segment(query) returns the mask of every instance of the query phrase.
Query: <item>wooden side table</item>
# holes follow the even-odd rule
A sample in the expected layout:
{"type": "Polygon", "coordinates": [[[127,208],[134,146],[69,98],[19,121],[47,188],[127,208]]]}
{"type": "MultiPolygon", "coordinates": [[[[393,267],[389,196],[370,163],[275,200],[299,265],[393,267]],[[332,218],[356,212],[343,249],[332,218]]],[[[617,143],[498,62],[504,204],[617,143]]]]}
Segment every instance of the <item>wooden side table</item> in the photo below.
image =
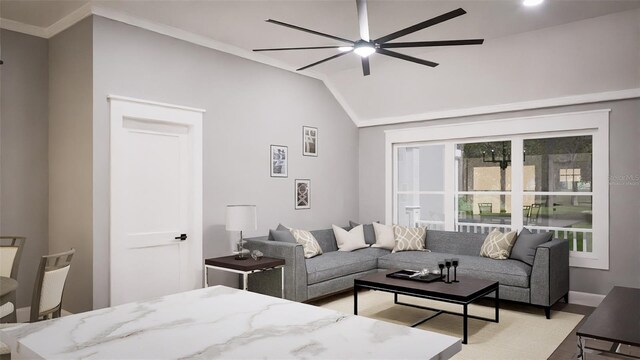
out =
{"type": "Polygon", "coordinates": [[[638,306],[640,302],[640,289],[634,288],[615,286],[576,332],[578,339],[578,359],[584,360],[587,352],[614,358],[620,358],[639,359],[639,357],[618,352],[621,345],[640,346],[640,310],[638,306]],[[608,351],[590,347],[585,344],[587,338],[610,342],[613,343],[608,351]]]}
{"type": "Polygon", "coordinates": [[[285,260],[276,258],[266,257],[256,260],[250,258],[246,260],[236,260],[234,255],[221,257],[205,259],[204,270],[205,287],[209,287],[208,276],[208,269],[215,269],[234,273],[241,274],[243,279],[243,290],[248,290],[248,275],[254,273],[281,268],[281,297],[284,298],[284,272],[285,260]]]}

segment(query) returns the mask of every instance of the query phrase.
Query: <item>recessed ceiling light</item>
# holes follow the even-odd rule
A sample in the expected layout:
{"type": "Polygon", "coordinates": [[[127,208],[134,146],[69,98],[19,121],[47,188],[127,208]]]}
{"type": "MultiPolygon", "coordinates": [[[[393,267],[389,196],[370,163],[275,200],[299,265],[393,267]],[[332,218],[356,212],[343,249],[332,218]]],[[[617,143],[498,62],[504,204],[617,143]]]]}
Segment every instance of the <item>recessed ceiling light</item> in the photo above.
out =
{"type": "Polygon", "coordinates": [[[524,6],[536,6],[541,4],[544,0],[523,0],[523,2],[522,2],[524,6]]]}
{"type": "Polygon", "coordinates": [[[341,52],[349,51],[353,50],[353,47],[347,46],[343,46],[345,47],[340,47],[337,49],[341,52]]]}

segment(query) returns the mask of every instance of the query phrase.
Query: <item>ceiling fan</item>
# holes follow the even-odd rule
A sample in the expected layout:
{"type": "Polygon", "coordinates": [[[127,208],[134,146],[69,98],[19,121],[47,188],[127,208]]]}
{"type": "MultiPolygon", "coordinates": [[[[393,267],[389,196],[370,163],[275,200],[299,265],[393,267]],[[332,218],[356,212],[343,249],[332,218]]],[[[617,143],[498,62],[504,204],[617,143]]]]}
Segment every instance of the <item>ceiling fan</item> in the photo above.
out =
{"type": "Polygon", "coordinates": [[[364,76],[370,75],[369,56],[375,53],[428,66],[435,67],[438,63],[421,59],[389,50],[394,48],[435,47],[442,46],[479,45],[483,43],[485,39],[446,40],[409,42],[388,42],[396,39],[465,14],[466,11],[460,8],[408,27],[376,39],[370,39],[366,0],[356,0],[360,35],[360,40],[354,41],[290,24],[271,19],[266,20],[266,22],[321,36],[342,42],[349,45],[297,47],[256,49],[252,51],[278,51],[324,49],[337,49],[342,52],[297,69],[297,71],[303,70],[340,57],[353,52],[361,57],[362,67],[364,76]]]}

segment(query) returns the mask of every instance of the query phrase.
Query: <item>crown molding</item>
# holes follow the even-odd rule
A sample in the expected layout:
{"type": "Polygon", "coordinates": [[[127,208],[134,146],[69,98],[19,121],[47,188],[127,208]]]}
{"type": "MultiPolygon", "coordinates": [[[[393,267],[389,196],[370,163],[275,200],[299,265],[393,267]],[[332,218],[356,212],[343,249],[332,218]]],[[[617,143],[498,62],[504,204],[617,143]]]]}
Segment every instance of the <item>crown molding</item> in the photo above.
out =
{"type": "Polygon", "coordinates": [[[46,29],[44,28],[15,21],[10,19],[0,18],[0,28],[33,36],[44,38],[48,38],[46,35],[46,29]]]}
{"type": "Polygon", "coordinates": [[[96,15],[113,20],[195,44],[281,69],[297,74],[313,78],[322,81],[327,88],[350,118],[357,126],[358,122],[356,114],[339,91],[331,83],[326,75],[311,70],[297,71],[296,68],[285,63],[248,50],[244,49],[200,35],[174,27],[144,19],[111,9],[89,2],[61,19],[50,26],[45,28],[21,23],[16,21],[0,18],[0,27],[10,30],[48,39],[70,27],[90,15],[96,15]]]}
{"type": "Polygon", "coordinates": [[[0,28],[48,39],[70,27],[90,15],[96,15],[195,44],[250,60],[322,81],[326,87],[354,123],[358,128],[452,118],[555,107],[636,98],[640,97],[640,88],[577,95],[511,103],[450,110],[437,111],[400,116],[365,119],[360,119],[355,111],[326,75],[310,70],[298,71],[293,67],[285,63],[257,53],[174,27],[162,24],[103,7],[97,4],[89,2],[48,27],[40,27],[22,23],[8,19],[0,18],[0,28]]]}
{"type": "Polygon", "coordinates": [[[78,22],[91,15],[92,15],[92,11],[93,5],[90,1],[82,6],[48,27],[45,29],[46,39],[54,36],[72,26],[78,22]]]}
{"type": "Polygon", "coordinates": [[[399,124],[405,123],[472,116],[517,111],[530,110],[564,106],[584,104],[636,98],[640,98],[640,88],[632,88],[623,90],[583,94],[570,96],[502,104],[431,112],[394,117],[389,117],[360,120],[355,124],[359,127],[366,127],[399,124]]]}

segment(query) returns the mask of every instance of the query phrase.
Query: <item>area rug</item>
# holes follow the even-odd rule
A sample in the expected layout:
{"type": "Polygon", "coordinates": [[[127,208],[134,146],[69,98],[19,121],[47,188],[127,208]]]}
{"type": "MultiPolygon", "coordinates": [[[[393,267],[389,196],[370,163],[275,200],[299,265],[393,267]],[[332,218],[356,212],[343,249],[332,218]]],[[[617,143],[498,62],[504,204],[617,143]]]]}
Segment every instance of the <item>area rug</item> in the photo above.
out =
{"type": "MultiPolygon", "coordinates": [[[[542,309],[515,303],[502,302],[500,308],[500,322],[496,323],[473,319],[469,319],[469,343],[462,346],[462,350],[453,359],[547,359],[581,320],[584,315],[553,311],[549,320],[545,317],[542,309]]],[[[369,290],[360,292],[358,297],[359,315],[379,320],[405,325],[413,323],[433,313],[429,311],[401,305],[394,305],[392,293],[369,290]]],[[[461,338],[462,334],[462,318],[454,315],[443,314],[418,326],[418,328],[461,338]]],[[[353,314],[353,295],[346,294],[315,302],[315,305],[347,313],[353,314]]],[[[462,312],[462,306],[399,295],[399,301],[458,312],[462,312]]],[[[485,305],[470,305],[469,314],[492,318],[495,312],[491,300],[485,305]]]]}

